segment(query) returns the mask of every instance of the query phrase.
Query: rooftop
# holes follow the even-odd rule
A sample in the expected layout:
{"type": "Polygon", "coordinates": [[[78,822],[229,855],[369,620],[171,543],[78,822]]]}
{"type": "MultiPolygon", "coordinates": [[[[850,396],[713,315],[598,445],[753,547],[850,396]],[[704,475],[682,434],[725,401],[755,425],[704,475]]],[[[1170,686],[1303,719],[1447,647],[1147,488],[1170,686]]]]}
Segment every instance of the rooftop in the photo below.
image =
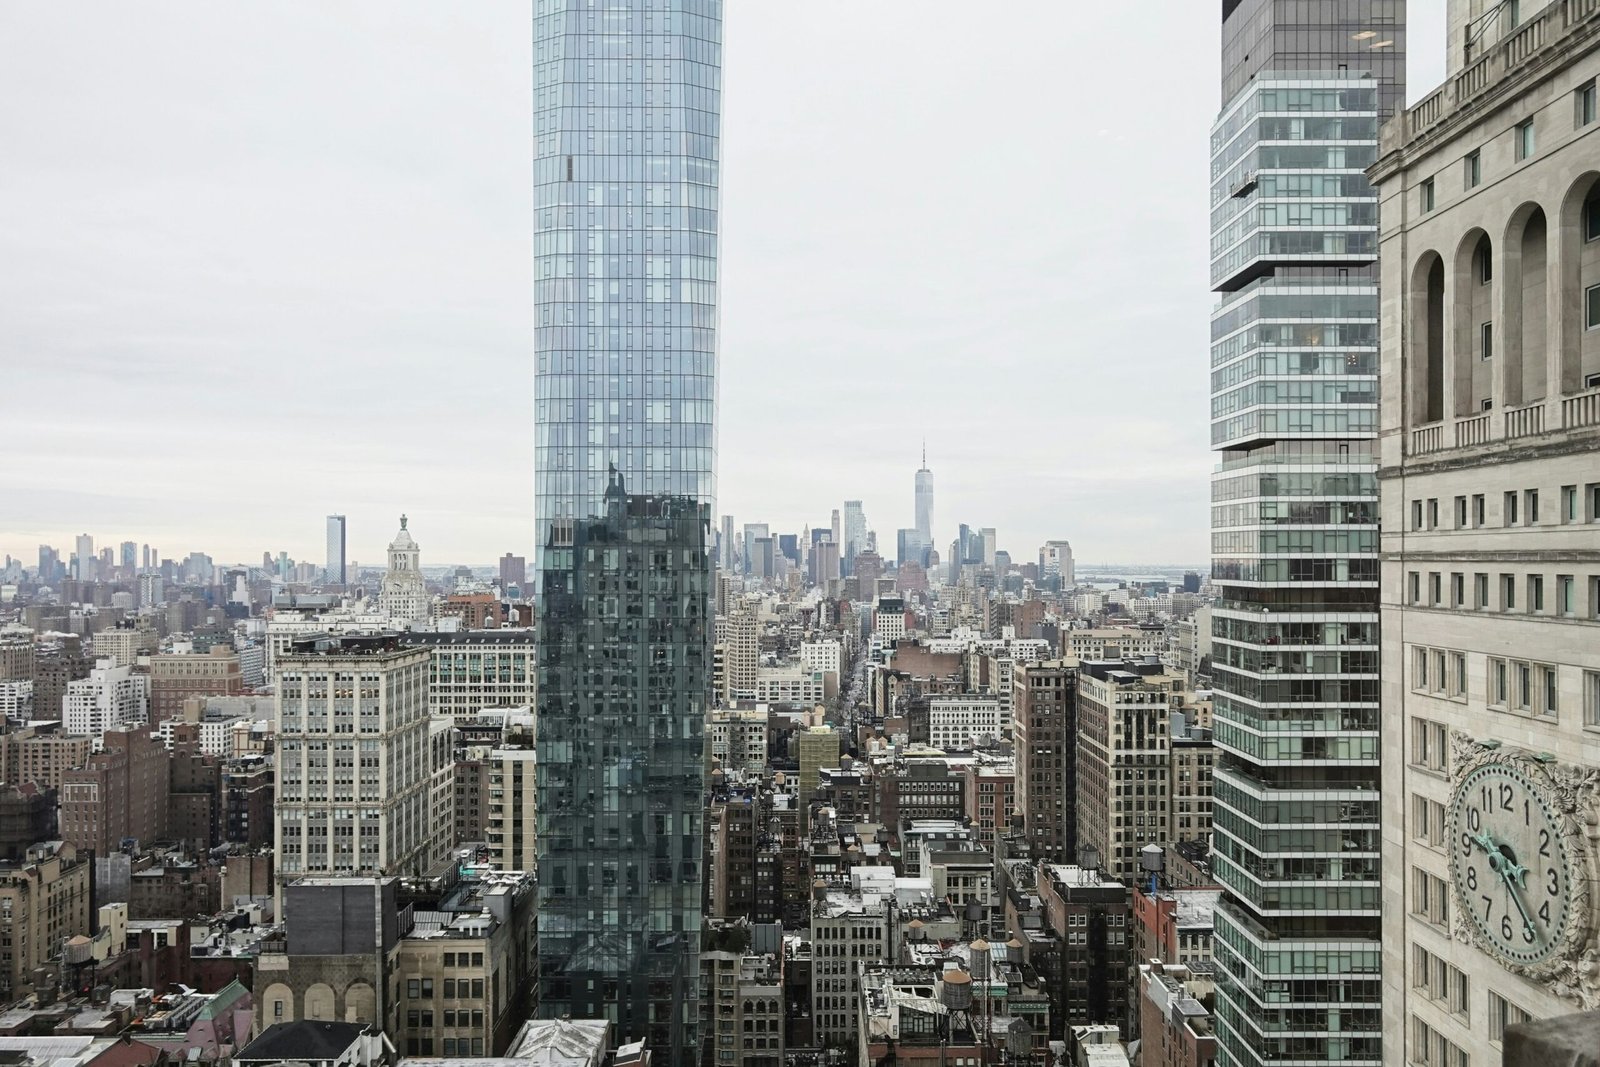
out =
{"type": "Polygon", "coordinates": [[[311,1020],[272,1024],[258,1037],[236,1053],[234,1058],[238,1062],[282,1061],[313,1062],[339,1059],[369,1028],[369,1024],[311,1020]]]}

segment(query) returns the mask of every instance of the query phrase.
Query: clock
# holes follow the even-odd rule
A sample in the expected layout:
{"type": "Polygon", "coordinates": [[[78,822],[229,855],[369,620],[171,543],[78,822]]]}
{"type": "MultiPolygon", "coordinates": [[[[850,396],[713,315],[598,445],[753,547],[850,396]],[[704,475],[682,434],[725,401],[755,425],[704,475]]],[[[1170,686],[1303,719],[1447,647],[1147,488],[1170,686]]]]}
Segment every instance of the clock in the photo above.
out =
{"type": "Polygon", "coordinates": [[[1456,784],[1449,813],[1451,872],[1461,916],[1480,945],[1509,965],[1533,969],[1570,949],[1578,926],[1587,927],[1587,917],[1578,906],[1580,889],[1586,889],[1586,872],[1559,803],[1536,782],[1537,772],[1522,765],[1522,760],[1490,759],[1467,771],[1456,784]]]}

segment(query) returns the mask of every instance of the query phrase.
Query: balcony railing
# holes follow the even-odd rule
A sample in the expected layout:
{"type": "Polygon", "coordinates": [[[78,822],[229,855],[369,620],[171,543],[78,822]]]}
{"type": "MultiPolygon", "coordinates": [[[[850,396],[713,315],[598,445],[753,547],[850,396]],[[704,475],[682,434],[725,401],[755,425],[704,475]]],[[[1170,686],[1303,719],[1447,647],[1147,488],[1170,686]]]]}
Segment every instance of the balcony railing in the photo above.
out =
{"type": "MultiPolygon", "coordinates": [[[[1562,403],[1562,424],[1565,429],[1600,424],[1600,389],[1591,392],[1564,399],[1562,403]]],[[[1599,7],[1600,0],[1592,0],[1599,7]]]]}
{"type": "Polygon", "coordinates": [[[1490,413],[1483,414],[1459,420],[1455,422],[1455,443],[1458,448],[1485,443],[1490,440],[1492,430],[1490,413]]]}
{"type": "Polygon", "coordinates": [[[1534,404],[1504,411],[1506,439],[1510,439],[1542,433],[1544,429],[1544,405],[1542,401],[1534,404]]]}
{"type": "Polygon", "coordinates": [[[1427,425],[1414,428],[1411,435],[1411,454],[1418,455],[1438,451],[1443,448],[1444,436],[1442,423],[1433,423],[1427,425]]]}
{"type": "MultiPolygon", "coordinates": [[[[1545,47],[1554,43],[1600,12],[1600,0],[1554,0],[1544,10],[1488,49],[1481,57],[1406,111],[1402,131],[1398,124],[1395,131],[1408,140],[1424,133],[1440,122],[1467,108],[1473,99],[1493,86],[1500,85],[1508,74],[1536,58],[1545,47]]],[[[1399,146],[1391,143],[1384,145],[1384,152],[1399,146]]]]}

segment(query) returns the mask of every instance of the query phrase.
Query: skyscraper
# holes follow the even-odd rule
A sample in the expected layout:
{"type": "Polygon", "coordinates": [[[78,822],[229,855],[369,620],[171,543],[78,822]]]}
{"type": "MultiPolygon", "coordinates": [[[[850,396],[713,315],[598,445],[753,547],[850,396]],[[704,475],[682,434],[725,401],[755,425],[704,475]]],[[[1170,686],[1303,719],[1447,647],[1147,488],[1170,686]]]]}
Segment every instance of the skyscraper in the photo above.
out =
{"type": "Polygon", "coordinates": [[[92,535],[81,534],[76,536],[76,570],[73,576],[80,581],[86,581],[95,580],[97,568],[94,550],[94,540],[92,535]]]}
{"type": "Polygon", "coordinates": [[[541,1014],[613,1020],[618,1040],[643,1039],[667,1065],[697,1062],[704,713],[710,690],[710,519],[714,499],[721,0],[539,0],[534,17],[536,403],[536,543],[541,594],[537,779],[541,1014]]]}
{"type": "Polygon", "coordinates": [[[328,515],[326,522],[326,579],[329,583],[342,585],[346,583],[347,534],[346,517],[342,515],[328,515]]]}
{"type": "Polygon", "coordinates": [[[719,546],[720,550],[720,567],[726,573],[732,574],[737,553],[734,538],[734,517],[730,515],[722,515],[721,522],[719,546]]]}
{"type": "Polygon", "coordinates": [[[866,547],[866,525],[863,506],[861,500],[847,500],[844,505],[843,524],[845,567],[846,573],[854,574],[854,557],[866,547]]]}
{"type": "Polygon", "coordinates": [[[1216,914],[1218,1062],[1226,1067],[1315,1059],[1348,1064],[1377,1064],[1381,1030],[1378,756],[1378,567],[1375,434],[1377,352],[1376,199],[1364,172],[1376,157],[1378,126],[1404,96],[1404,0],[1225,0],[1222,10],[1223,107],[1211,134],[1212,286],[1221,295],[1211,323],[1212,447],[1222,454],[1213,482],[1213,578],[1221,592],[1214,614],[1215,827],[1213,869],[1225,892],[1216,914]]]}
{"type": "MultiPolygon", "coordinates": [[[[915,527],[924,545],[932,546],[933,482],[932,474],[926,464],[926,447],[924,442],[922,457],[922,464],[916,473],[914,502],[915,510],[915,527]]],[[[926,563],[925,559],[917,562],[926,563]]]]}

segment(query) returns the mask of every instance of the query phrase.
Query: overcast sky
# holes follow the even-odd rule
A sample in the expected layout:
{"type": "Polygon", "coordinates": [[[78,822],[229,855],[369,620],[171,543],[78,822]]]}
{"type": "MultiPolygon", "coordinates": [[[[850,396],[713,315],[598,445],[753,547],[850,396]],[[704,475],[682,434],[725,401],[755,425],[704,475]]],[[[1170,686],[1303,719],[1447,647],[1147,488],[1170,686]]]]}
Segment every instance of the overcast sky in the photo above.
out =
{"type": "MultiPolygon", "coordinates": [[[[0,22],[0,550],[34,563],[40,541],[69,553],[74,533],[244,561],[278,550],[321,563],[323,515],[347,513],[352,558],[375,563],[405,511],[428,564],[479,562],[530,549],[532,498],[530,2],[195,2],[4,4],[0,22]]],[[[1010,0],[989,9],[943,0],[728,0],[725,22],[719,512],[793,532],[856,497],[892,555],[895,528],[912,525],[912,480],[924,436],[936,485],[936,541],[948,543],[958,522],[998,528],[1000,546],[1027,560],[1045,538],[1069,538],[1081,562],[1199,562],[1207,557],[1207,131],[1217,109],[1215,0],[1150,0],[1142,5],[1010,0]]],[[[1443,0],[1411,2],[1411,96],[1441,80],[1443,0]]]]}

